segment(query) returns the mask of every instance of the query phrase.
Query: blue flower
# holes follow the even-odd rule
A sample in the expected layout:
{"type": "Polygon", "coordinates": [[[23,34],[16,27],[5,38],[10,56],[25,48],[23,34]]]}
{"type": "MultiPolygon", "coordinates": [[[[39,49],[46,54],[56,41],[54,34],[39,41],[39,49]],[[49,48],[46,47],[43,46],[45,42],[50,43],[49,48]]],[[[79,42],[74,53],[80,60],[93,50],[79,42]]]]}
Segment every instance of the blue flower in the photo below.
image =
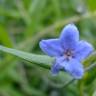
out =
{"type": "Polygon", "coordinates": [[[55,57],[55,61],[51,68],[51,72],[55,75],[61,70],[59,69],[63,69],[70,74],[76,79],[81,79],[84,73],[84,69],[82,63],[81,65],[81,61],[82,61],[92,53],[93,49],[92,45],[87,42],[83,40],[80,40],[79,42],[79,32],[75,25],[73,24],[69,24],[65,26],[61,33],[60,37],[55,39],[41,40],[40,43],[40,47],[44,53],[45,53],[50,56],[55,57]]]}

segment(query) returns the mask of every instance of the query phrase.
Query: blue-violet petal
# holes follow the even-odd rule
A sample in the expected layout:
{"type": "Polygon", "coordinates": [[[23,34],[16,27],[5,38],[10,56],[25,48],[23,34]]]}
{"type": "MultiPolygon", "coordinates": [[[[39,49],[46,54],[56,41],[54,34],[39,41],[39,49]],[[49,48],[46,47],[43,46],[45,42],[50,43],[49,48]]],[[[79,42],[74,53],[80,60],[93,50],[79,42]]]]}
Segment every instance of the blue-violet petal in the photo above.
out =
{"type": "Polygon", "coordinates": [[[84,73],[84,69],[82,64],[75,59],[71,59],[68,61],[63,62],[64,67],[64,71],[65,69],[68,73],[69,71],[69,75],[70,74],[76,79],[81,79],[84,73]]]}
{"type": "Polygon", "coordinates": [[[77,28],[74,24],[69,24],[65,26],[61,33],[60,37],[61,45],[62,45],[64,49],[75,49],[77,45],[77,43],[79,40],[79,32],[77,28]]]}
{"type": "Polygon", "coordinates": [[[63,49],[61,47],[60,43],[58,39],[50,39],[48,40],[41,40],[39,44],[40,44],[40,48],[41,48],[43,52],[50,56],[56,56],[57,57],[63,55],[63,49]]]}
{"type": "Polygon", "coordinates": [[[63,65],[62,65],[64,61],[64,57],[63,56],[61,57],[56,57],[55,60],[54,64],[52,65],[51,70],[52,74],[55,75],[61,70],[59,69],[63,69],[63,65]]]}
{"type": "Polygon", "coordinates": [[[82,42],[81,40],[78,44],[78,47],[76,48],[75,53],[74,55],[77,60],[81,61],[85,59],[87,57],[92,53],[94,49],[92,45],[87,42],[82,40],[82,42]]]}

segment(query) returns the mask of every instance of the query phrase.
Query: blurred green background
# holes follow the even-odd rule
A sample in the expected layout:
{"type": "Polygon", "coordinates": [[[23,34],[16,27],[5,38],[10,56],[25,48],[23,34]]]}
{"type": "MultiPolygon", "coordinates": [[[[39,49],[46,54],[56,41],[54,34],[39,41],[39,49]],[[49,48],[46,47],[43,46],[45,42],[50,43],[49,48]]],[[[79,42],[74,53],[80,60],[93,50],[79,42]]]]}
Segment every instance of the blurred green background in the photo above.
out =
{"type": "MultiPolygon", "coordinates": [[[[65,25],[69,23],[75,23],[78,28],[80,31],[80,39],[82,39],[86,40],[94,45],[95,48],[96,44],[96,0],[0,0],[0,44],[4,45],[4,46],[13,48],[28,52],[39,54],[43,54],[40,49],[38,44],[41,39],[50,38],[54,38],[59,36],[60,32],[65,25]]],[[[78,81],[73,82],[69,85],[65,87],[59,87],[71,78],[65,74],[67,73],[61,73],[57,75],[59,76],[54,77],[51,75],[49,70],[39,67],[19,59],[11,55],[0,52],[0,96],[96,96],[96,68],[92,69],[91,71],[86,73],[83,79],[78,81]]],[[[89,64],[85,64],[86,67],[89,64]]]]}

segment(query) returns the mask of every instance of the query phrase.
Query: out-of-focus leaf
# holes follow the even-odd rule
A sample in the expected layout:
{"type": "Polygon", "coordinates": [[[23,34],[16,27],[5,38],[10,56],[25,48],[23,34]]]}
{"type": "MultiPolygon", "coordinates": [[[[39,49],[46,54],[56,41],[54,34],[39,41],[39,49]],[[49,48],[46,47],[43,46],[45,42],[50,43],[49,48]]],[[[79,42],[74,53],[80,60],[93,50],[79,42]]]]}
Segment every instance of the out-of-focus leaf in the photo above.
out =
{"type": "Polygon", "coordinates": [[[89,70],[91,71],[88,73],[86,73],[86,75],[84,79],[85,84],[88,85],[92,84],[93,82],[96,78],[96,67],[93,68],[89,70]]]}
{"type": "Polygon", "coordinates": [[[95,90],[92,96],[96,96],[96,90],[95,90]]]}
{"type": "MultiPolygon", "coordinates": [[[[85,76],[84,81],[86,85],[88,85],[92,83],[96,78],[96,68],[94,67],[95,68],[91,68],[93,69],[89,71],[91,72],[86,73],[85,76]]],[[[96,52],[92,52],[94,53],[88,57],[84,62],[85,66],[89,66],[95,62],[96,62],[96,52]]]]}
{"type": "Polygon", "coordinates": [[[0,46],[0,51],[6,52],[16,56],[27,61],[34,63],[37,65],[41,66],[42,67],[49,68],[52,63],[54,59],[48,56],[44,55],[40,55],[32,54],[25,52],[14,49],[5,47],[4,46],[0,46]]]}
{"type": "MultiPolygon", "coordinates": [[[[11,39],[8,33],[4,27],[5,26],[0,25],[0,40],[2,44],[8,47],[13,47],[13,44],[11,39]]],[[[5,54],[5,58],[7,59],[12,57],[8,54],[5,54]]]]}
{"type": "Polygon", "coordinates": [[[8,47],[12,47],[12,42],[8,33],[2,25],[0,25],[0,40],[4,45],[8,47]]]}
{"type": "Polygon", "coordinates": [[[41,2],[40,4],[41,1],[39,0],[36,0],[32,1],[32,2],[29,8],[29,13],[31,16],[31,21],[30,25],[26,28],[25,35],[26,37],[29,36],[36,34],[34,33],[37,32],[41,23],[41,20],[43,15],[43,11],[46,6],[46,2],[48,2],[46,0],[42,0],[42,4],[41,2]]]}
{"type": "Polygon", "coordinates": [[[88,6],[89,10],[94,11],[96,10],[96,0],[86,0],[86,2],[88,6]]]}
{"type": "Polygon", "coordinates": [[[5,9],[1,7],[0,8],[0,15],[2,16],[11,17],[16,19],[20,19],[21,17],[18,11],[12,9],[12,10],[5,9]]]}
{"type": "Polygon", "coordinates": [[[56,20],[57,18],[61,18],[61,6],[60,6],[60,2],[58,0],[56,1],[56,0],[51,0],[52,3],[53,4],[53,7],[54,9],[53,10],[55,11],[55,15],[56,15],[56,20]],[[55,9],[55,10],[54,10],[55,9]]]}

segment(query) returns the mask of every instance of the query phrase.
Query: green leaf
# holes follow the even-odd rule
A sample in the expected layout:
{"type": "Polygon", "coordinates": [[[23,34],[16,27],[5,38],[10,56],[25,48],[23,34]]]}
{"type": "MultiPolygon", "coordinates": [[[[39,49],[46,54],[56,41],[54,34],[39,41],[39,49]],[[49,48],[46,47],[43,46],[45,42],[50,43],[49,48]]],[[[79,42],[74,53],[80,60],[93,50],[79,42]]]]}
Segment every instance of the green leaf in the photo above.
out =
{"type": "Polygon", "coordinates": [[[88,6],[89,10],[94,11],[96,10],[96,0],[86,0],[86,2],[88,6]]]}
{"type": "Polygon", "coordinates": [[[0,5],[0,15],[3,16],[10,17],[16,19],[20,19],[21,17],[18,11],[17,11],[13,9],[9,9],[11,10],[4,8],[3,9],[0,5]]]}
{"type": "Polygon", "coordinates": [[[12,47],[13,46],[12,41],[10,38],[10,37],[7,31],[4,26],[3,27],[0,23],[0,40],[4,45],[8,47],[12,47]]]}
{"type": "Polygon", "coordinates": [[[57,0],[58,1],[54,0],[51,0],[54,12],[55,12],[56,18],[57,19],[61,18],[61,11],[60,2],[57,0]],[[55,9],[55,10],[54,11],[54,9],[55,9]]]}
{"type": "Polygon", "coordinates": [[[20,58],[35,64],[45,68],[49,68],[52,64],[54,60],[55,59],[45,55],[40,55],[32,54],[25,52],[14,49],[5,47],[0,45],[0,51],[2,51],[16,56],[20,58]]]}
{"type": "MultiPolygon", "coordinates": [[[[0,41],[4,46],[11,47],[13,46],[13,43],[11,39],[9,34],[8,34],[7,30],[4,26],[0,24],[0,41]]],[[[7,59],[10,58],[12,57],[8,54],[3,55],[6,57],[3,57],[7,59]]]]}

